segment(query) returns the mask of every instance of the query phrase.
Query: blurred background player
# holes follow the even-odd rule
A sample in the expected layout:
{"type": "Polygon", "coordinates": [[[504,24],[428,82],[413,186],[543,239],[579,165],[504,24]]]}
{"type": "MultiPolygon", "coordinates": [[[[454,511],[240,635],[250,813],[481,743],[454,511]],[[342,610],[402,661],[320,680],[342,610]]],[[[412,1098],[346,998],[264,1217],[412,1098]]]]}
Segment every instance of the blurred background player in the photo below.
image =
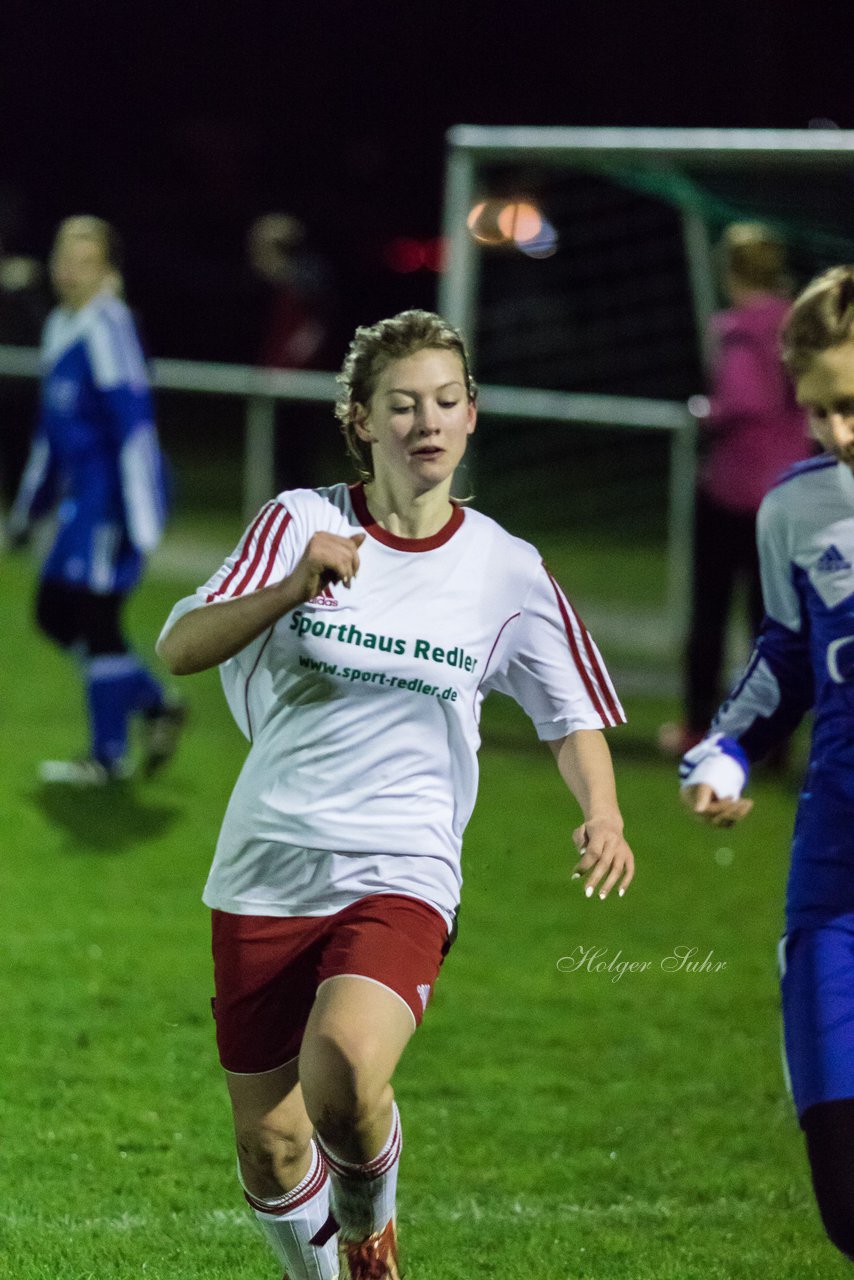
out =
{"type": "Polygon", "coordinates": [[[395,1209],[402,1129],[390,1079],[421,1018],[456,928],[462,835],[476,799],[480,703],[492,688],[516,698],[550,746],[563,780],[578,800],[584,819],[573,835],[587,897],[625,891],[633,875],[633,856],[623,837],[610,755],[601,729],[623,721],[621,708],[592,641],[535,550],[480,513],[451,502],[451,483],[476,422],[476,391],[460,333],[429,312],[410,311],[357,331],[339,379],[344,391],[336,411],[362,482],[283,493],[265,506],[231,557],[199,592],[175,605],[157,647],[173,673],[186,674],[219,665],[229,704],[252,745],[228,806],[203,900],[213,909],[217,1041],[232,1103],[241,1177],[247,1199],[290,1280],[330,1280],[338,1274],[337,1231],[343,1275],[353,1280],[398,1280],[395,1209]]]}
{"type": "Polygon", "coordinates": [[[738,223],[727,227],[720,246],[722,283],[731,306],[711,318],[709,335],[710,397],[697,398],[701,416],[701,455],[695,505],[692,608],[685,661],[684,722],[661,726],[658,743],[665,754],[677,757],[701,739],[722,696],[725,646],[735,587],[740,581],[745,586],[751,639],[757,634],[763,614],[756,544],[756,515],[763,496],[785,469],[810,453],[806,417],[794,398],[793,387],[780,358],[780,332],[791,303],[787,290],[785,247],[780,239],[762,223],[738,223]]]}
{"type": "Polygon", "coordinates": [[[184,715],[182,705],[167,699],[160,684],[128,648],[120,618],[127,595],[139,582],[145,555],[158,544],[166,509],[163,466],[154,425],[147,371],[130,311],[116,295],[121,283],[121,246],[114,228],[94,217],[73,217],[60,224],[51,256],[51,277],[60,304],[48,318],[42,345],[43,373],[40,414],[29,460],[9,520],[11,537],[22,543],[33,521],[55,511],[57,520],[55,538],[42,568],[36,603],[37,623],[45,634],[81,662],[91,731],[88,755],[75,761],[44,761],[39,770],[43,781],[96,786],[129,774],[128,724],[134,712],[143,715],[143,771],[149,774],[173,754],[184,715]]]}
{"type": "MultiPolygon", "coordinates": [[[[276,212],[263,215],[251,224],[247,241],[248,262],[256,283],[263,290],[262,311],[263,318],[256,363],[270,369],[324,369],[332,363],[331,338],[335,307],[331,269],[321,254],[309,244],[307,229],[302,221],[290,214],[276,212]]],[[[287,402],[276,407],[276,430],[274,446],[274,469],[278,488],[306,487],[318,483],[323,441],[329,436],[327,407],[287,402]]]]}
{"type": "Polygon", "coordinates": [[[748,813],[752,802],[741,797],[749,767],[794,728],[810,707],[815,713],[808,774],[796,817],[787,896],[787,931],[780,948],[786,1057],[794,1102],[805,1133],[815,1192],[827,1233],[836,1246],[854,1261],[854,267],[841,267],[819,276],[798,298],[784,332],[784,357],[824,455],[794,466],[763,501],[757,522],[766,619],[746,672],[713,721],[711,734],[686,754],[680,770],[683,796],[691,809],[716,825],[728,826],[748,813]]]}

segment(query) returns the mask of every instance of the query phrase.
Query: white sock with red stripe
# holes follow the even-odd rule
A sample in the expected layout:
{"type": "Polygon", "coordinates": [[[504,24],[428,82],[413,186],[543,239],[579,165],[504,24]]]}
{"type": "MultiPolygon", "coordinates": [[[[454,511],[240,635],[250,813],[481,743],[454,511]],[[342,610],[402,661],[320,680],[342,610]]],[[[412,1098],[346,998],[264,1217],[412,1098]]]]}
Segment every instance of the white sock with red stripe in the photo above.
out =
{"type": "Polygon", "coordinates": [[[370,1161],[363,1164],[347,1162],[336,1155],[318,1138],[330,1174],[332,1210],[339,1225],[342,1239],[357,1241],[382,1231],[395,1216],[397,1183],[402,1140],[400,1118],[397,1106],[393,1103],[392,1125],[389,1136],[382,1150],[370,1161]]]}
{"type": "Polygon", "coordinates": [[[244,1196],[254,1211],[259,1227],[279,1260],[286,1268],[287,1280],[336,1280],[339,1273],[337,1245],[337,1224],[330,1211],[330,1183],[323,1155],[312,1141],[312,1160],[309,1170],[299,1185],[280,1198],[266,1199],[254,1196],[244,1188],[244,1196]]]}

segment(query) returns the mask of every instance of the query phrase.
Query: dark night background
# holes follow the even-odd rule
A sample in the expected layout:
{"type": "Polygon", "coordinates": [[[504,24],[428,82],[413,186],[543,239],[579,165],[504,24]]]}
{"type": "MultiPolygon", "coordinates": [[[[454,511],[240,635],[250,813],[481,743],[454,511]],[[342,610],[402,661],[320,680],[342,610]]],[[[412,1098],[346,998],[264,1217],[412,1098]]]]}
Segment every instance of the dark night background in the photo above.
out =
{"type": "Polygon", "coordinates": [[[146,4],[5,0],[0,15],[0,189],[6,208],[3,231],[9,251],[44,256],[57,221],[71,212],[91,211],[114,221],[126,236],[128,293],[145,322],[150,349],[158,355],[251,361],[255,346],[253,294],[246,277],[244,246],[249,220],[270,208],[286,209],[304,218],[338,280],[340,344],[355,324],[410,304],[433,305],[436,277],[427,271],[397,276],[383,262],[383,247],[395,236],[429,237],[439,230],[445,130],[455,123],[802,127],[815,117],[853,125],[850,37],[854,31],[851,6],[784,4],[774,0],[698,5],[623,3],[451,3],[447,0],[316,0],[312,3],[146,4]]]}

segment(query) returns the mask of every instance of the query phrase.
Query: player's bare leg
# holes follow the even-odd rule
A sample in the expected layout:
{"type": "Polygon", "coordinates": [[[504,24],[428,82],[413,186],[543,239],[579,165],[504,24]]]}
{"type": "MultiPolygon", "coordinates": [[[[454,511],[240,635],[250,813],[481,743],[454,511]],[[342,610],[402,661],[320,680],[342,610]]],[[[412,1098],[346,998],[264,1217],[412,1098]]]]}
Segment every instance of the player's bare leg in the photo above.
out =
{"type": "Polygon", "coordinates": [[[278,1069],[260,1074],[241,1075],[225,1072],[233,1111],[241,1183],[263,1234],[291,1280],[335,1280],[338,1274],[336,1225],[330,1214],[329,1179],[323,1156],[312,1139],[312,1125],[306,1113],[298,1078],[298,1064],[295,1060],[278,1069]]]}
{"type": "Polygon", "coordinates": [[[395,1221],[396,1186],[401,1144],[400,1121],[389,1080],[414,1029],[414,1017],[402,999],[381,984],[355,976],[338,976],[321,984],[307,1027],[300,1056],[300,1077],[306,1109],[314,1124],[330,1170],[332,1208],[340,1227],[342,1261],[353,1280],[368,1276],[398,1279],[395,1221]]]}

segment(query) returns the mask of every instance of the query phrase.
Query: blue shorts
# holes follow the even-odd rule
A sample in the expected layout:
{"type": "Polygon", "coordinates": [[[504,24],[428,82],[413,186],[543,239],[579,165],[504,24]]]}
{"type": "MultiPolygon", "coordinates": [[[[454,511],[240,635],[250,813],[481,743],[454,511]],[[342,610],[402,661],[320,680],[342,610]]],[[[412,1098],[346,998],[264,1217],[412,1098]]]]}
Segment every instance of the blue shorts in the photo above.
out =
{"type": "Polygon", "coordinates": [[[780,951],[782,1003],[786,1061],[794,1103],[799,1117],[811,1106],[817,1103],[854,1097],[854,913],[831,918],[821,927],[796,929],[783,940],[780,951]]]}

